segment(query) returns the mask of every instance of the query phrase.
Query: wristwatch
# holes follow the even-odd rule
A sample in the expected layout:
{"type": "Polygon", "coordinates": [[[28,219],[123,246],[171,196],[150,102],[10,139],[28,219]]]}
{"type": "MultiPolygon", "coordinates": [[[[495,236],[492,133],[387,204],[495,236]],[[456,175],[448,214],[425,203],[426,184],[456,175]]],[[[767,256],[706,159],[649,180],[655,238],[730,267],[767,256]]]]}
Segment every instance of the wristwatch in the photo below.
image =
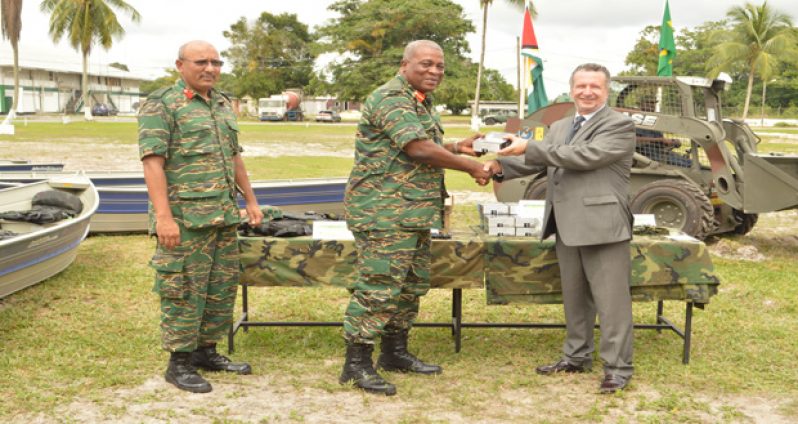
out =
{"type": "Polygon", "coordinates": [[[504,178],[504,177],[503,173],[498,173],[491,176],[492,179],[497,182],[502,182],[504,178]]]}

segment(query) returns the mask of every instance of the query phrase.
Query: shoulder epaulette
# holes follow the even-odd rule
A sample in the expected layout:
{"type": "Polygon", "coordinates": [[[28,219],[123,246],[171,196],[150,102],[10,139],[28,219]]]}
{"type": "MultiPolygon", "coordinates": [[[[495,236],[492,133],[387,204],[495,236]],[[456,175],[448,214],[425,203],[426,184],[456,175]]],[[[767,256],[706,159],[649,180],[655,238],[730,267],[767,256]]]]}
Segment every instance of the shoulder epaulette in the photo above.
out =
{"type": "Polygon", "coordinates": [[[150,93],[147,98],[149,99],[153,99],[154,100],[162,98],[163,96],[171,87],[162,87],[150,93]]]}

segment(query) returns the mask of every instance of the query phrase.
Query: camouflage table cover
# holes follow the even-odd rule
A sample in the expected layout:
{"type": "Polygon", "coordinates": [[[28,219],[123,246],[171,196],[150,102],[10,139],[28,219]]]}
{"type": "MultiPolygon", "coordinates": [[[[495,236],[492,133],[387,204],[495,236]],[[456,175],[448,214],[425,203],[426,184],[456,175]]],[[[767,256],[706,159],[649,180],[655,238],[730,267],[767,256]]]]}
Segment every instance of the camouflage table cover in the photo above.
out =
{"type": "MultiPolygon", "coordinates": [[[[241,249],[242,283],[252,286],[278,286],[299,287],[323,285],[332,285],[345,287],[355,279],[354,265],[356,254],[353,240],[341,240],[331,241],[313,240],[309,237],[282,238],[264,237],[238,237],[241,249]]],[[[436,288],[483,288],[484,268],[483,241],[473,233],[455,235],[453,239],[434,239],[431,248],[432,254],[431,287],[436,288]]]]}
{"type": "MultiPolygon", "coordinates": [[[[717,293],[718,279],[715,273],[705,243],[679,233],[672,233],[668,235],[635,235],[630,247],[632,258],[631,292],[633,301],[683,300],[697,303],[708,303],[711,296],[717,293]]],[[[485,276],[488,304],[524,303],[562,303],[559,267],[557,261],[553,238],[544,241],[524,239],[517,237],[483,237],[486,248],[486,263],[485,276]]]]}
{"type": "MultiPolygon", "coordinates": [[[[527,303],[561,303],[559,271],[553,240],[540,241],[533,238],[509,237],[490,237],[478,233],[454,233],[449,240],[434,239],[432,243],[432,288],[486,288],[488,304],[527,303]]],[[[277,286],[300,287],[327,285],[346,287],[354,278],[355,242],[346,240],[329,241],[313,240],[309,237],[283,238],[261,237],[240,237],[242,271],[241,282],[251,286],[277,286]]],[[[697,303],[708,303],[710,296],[716,294],[719,281],[714,271],[706,246],[700,241],[674,234],[669,236],[658,235],[636,236],[631,244],[632,266],[632,296],[634,301],[687,300],[697,303]]]]}

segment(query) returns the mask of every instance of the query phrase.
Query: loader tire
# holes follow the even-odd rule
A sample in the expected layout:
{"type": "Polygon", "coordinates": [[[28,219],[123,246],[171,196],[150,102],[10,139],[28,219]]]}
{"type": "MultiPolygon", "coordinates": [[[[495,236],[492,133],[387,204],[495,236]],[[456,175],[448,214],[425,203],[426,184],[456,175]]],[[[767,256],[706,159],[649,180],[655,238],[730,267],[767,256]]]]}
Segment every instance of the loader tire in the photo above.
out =
{"type": "Polygon", "coordinates": [[[738,219],[740,223],[733,229],[734,233],[740,235],[744,235],[750,232],[758,221],[758,214],[748,214],[734,208],[733,212],[734,216],[738,219]]]}
{"type": "Polygon", "coordinates": [[[717,226],[714,217],[714,209],[708,197],[703,193],[699,187],[685,180],[660,180],[648,184],[642,187],[635,195],[631,205],[632,212],[640,214],[655,214],[657,225],[665,227],[675,228],[700,240],[713,233],[717,226]]]}

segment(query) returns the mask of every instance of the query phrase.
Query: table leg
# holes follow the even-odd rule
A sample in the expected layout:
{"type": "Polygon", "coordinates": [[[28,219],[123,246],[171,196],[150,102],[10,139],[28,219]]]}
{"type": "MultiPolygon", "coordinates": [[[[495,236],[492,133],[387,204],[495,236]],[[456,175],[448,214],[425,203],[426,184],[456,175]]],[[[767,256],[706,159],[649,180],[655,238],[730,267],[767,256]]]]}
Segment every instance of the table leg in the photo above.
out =
{"type": "Polygon", "coordinates": [[[453,289],[452,306],[452,331],[455,341],[455,352],[459,354],[461,347],[462,301],[462,289],[457,288],[453,289]]]}
{"type": "Polygon", "coordinates": [[[688,364],[690,359],[691,339],[692,320],[693,302],[687,302],[686,305],[684,337],[683,364],[688,364]]]}

